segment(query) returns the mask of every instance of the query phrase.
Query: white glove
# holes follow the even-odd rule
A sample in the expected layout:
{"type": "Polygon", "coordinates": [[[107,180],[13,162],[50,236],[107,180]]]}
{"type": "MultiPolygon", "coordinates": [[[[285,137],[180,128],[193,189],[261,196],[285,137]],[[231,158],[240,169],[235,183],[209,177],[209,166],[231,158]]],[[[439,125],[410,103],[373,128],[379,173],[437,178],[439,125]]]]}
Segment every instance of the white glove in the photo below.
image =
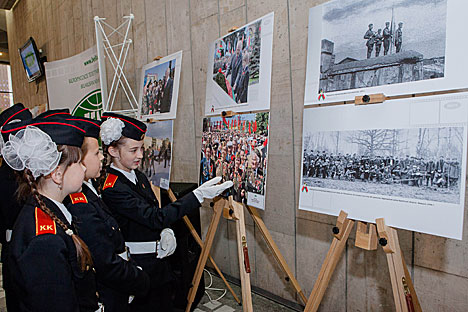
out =
{"type": "Polygon", "coordinates": [[[219,185],[217,184],[221,181],[222,177],[216,177],[204,183],[196,189],[193,192],[195,196],[196,196],[200,203],[202,203],[205,198],[210,199],[211,199],[219,195],[224,191],[229,188],[233,186],[233,182],[231,181],[227,181],[219,185]]]}
{"type": "Polygon", "coordinates": [[[168,256],[172,255],[177,247],[176,238],[172,229],[168,228],[164,228],[160,235],[162,237],[161,238],[157,245],[157,258],[161,259],[168,256]]]}

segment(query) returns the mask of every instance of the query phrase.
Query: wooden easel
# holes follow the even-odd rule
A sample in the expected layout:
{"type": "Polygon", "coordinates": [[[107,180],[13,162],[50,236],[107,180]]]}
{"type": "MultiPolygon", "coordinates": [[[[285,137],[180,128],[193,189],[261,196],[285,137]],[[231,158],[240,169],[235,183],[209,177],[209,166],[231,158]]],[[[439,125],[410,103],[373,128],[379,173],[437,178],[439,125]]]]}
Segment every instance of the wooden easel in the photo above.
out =
{"type": "Polygon", "coordinates": [[[233,200],[232,195],[228,199],[222,198],[216,198],[213,205],[214,213],[204,242],[202,246],[202,250],[192,283],[193,286],[189,293],[186,312],[190,311],[207,259],[212,246],[214,237],[221,215],[225,218],[236,222],[236,231],[238,251],[240,277],[241,281],[242,299],[243,311],[248,312],[253,311],[251,294],[250,273],[250,268],[245,226],[244,207],[245,206],[259,229],[269,248],[283,271],[286,275],[285,280],[291,283],[305,304],[307,300],[298,283],[277,246],[272,237],[258,213],[256,209],[233,200]]]}
{"type": "MultiPolygon", "coordinates": [[[[217,273],[221,278],[232,295],[238,304],[242,304],[240,300],[235,293],[223,274],[217,265],[212,257],[208,254],[208,258],[213,266],[217,273]]],[[[203,242],[190,220],[187,216],[183,216],[183,220],[185,224],[189,230],[192,236],[199,246],[203,248],[203,242]]],[[[161,197],[160,188],[151,184],[154,193],[161,207],[161,197]]],[[[168,194],[171,202],[175,202],[177,199],[175,195],[171,189],[168,189],[168,194]]]]}
{"type": "Polygon", "coordinates": [[[202,249],[192,282],[192,286],[187,297],[188,303],[185,311],[190,312],[201,279],[203,275],[203,271],[209,256],[221,215],[236,222],[236,228],[238,251],[240,277],[241,281],[242,299],[243,311],[253,312],[251,293],[250,274],[250,266],[248,254],[243,205],[234,201],[231,196],[227,199],[219,197],[214,200],[212,205],[214,212],[206,236],[205,241],[202,245],[202,249]]]}
{"type": "MultiPolygon", "coordinates": [[[[409,273],[401,251],[398,239],[397,231],[393,228],[386,226],[383,218],[376,219],[377,229],[380,238],[379,242],[386,254],[388,263],[396,311],[399,312],[422,312],[421,307],[409,273]]],[[[333,233],[334,237],[331,245],[305,308],[305,312],[317,311],[322,300],[328,284],[345,247],[350,233],[353,227],[355,221],[347,218],[347,213],[341,211],[338,217],[336,225],[333,229],[333,233]]],[[[370,223],[369,232],[367,232],[367,224],[363,222],[357,221],[356,241],[355,246],[367,250],[377,250],[377,239],[376,226],[370,223]]]]}

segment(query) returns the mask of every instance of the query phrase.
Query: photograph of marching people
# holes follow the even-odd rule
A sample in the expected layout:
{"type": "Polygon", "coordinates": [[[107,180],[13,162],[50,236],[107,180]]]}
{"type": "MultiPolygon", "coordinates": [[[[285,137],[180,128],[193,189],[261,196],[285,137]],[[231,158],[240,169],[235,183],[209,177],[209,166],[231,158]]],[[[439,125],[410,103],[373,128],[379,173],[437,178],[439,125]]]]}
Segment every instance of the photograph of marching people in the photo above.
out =
{"type": "Polygon", "coordinates": [[[302,183],[312,187],[319,187],[349,191],[369,193],[452,203],[459,203],[460,197],[461,164],[463,148],[464,127],[434,127],[430,128],[386,129],[378,129],[320,132],[308,133],[304,138],[303,179],[302,183]]]}
{"type": "Polygon", "coordinates": [[[208,71],[206,114],[209,115],[228,108],[232,109],[237,112],[268,109],[269,105],[272,45],[273,12],[259,19],[239,28],[225,36],[213,42],[210,48],[210,57],[208,71]]]}
{"type": "Polygon", "coordinates": [[[458,50],[467,48],[465,44],[451,33],[463,24],[463,16],[457,11],[463,3],[459,0],[433,0],[429,1],[411,0],[364,0],[360,1],[346,0],[335,0],[310,9],[308,52],[308,81],[305,88],[314,87],[306,97],[306,103],[313,102],[339,101],[353,96],[382,92],[387,95],[421,92],[443,88],[453,88],[452,83],[458,84],[457,74],[450,69],[458,68],[461,56],[458,50]],[[446,81],[440,86],[440,80],[446,81]],[[454,75],[447,77],[447,73],[454,75]]]}
{"type": "Polygon", "coordinates": [[[235,183],[227,195],[232,195],[235,201],[242,202],[257,208],[264,209],[264,198],[265,194],[267,170],[269,113],[264,113],[236,115],[232,117],[217,117],[205,118],[203,122],[203,131],[200,168],[200,184],[218,176],[222,177],[223,181],[231,180],[235,183]]]}
{"type": "Polygon", "coordinates": [[[182,57],[182,51],[180,51],[144,66],[143,65],[141,77],[141,86],[139,100],[139,116],[143,119],[151,118],[164,119],[171,119],[176,118],[178,93],[180,76],[180,72],[182,57]]]}
{"type": "Polygon", "coordinates": [[[173,134],[173,120],[165,120],[152,123],[147,123],[147,130],[144,142],[144,155],[139,169],[147,176],[149,181],[154,185],[167,190],[169,187],[171,167],[171,162],[173,134]]]}
{"type": "Polygon", "coordinates": [[[409,230],[458,239],[462,238],[467,150],[468,93],[455,96],[434,96],[428,99],[415,98],[392,100],[376,105],[357,106],[351,105],[305,108],[303,120],[303,137],[299,209],[334,215],[338,215],[341,209],[346,211],[351,219],[372,222],[377,218],[384,218],[387,225],[409,230]]]}

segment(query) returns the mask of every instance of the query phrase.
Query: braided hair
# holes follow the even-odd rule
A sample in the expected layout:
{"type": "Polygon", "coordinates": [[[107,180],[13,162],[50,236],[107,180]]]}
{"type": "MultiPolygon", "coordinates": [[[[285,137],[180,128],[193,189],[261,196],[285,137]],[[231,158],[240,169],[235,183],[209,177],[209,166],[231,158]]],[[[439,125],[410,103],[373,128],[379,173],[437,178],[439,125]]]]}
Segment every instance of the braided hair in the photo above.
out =
{"type": "MultiPolygon", "coordinates": [[[[70,235],[74,243],[77,253],[77,259],[82,271],[89,269],[89,267],[93,265],[92,257],[88,247],[84,241],[77,235],[59,218],[47,207],[42,199],[42,197],[38,190],[39,179],[35,179],[32,173],[29,169],[25,169],[20,176],[21,182],[18,189],[18,198],[24,201],[25,198],[31,195],[38,204],[40,209],[50,217],[69,235],[70,235]]],[[[68,166],[81,160],[81,150],[77,147],[61,145],[57,147],[62,154],[59,165],[64,164],[68,169],[68,166]]]]}
{"type": "Polygon", "coordinates": [[[100,193],[102,192],[102,188],[104,184],[106,179],[106,175],[107,165],[111,163],[112,163],[111,156],[108,151],[109,147],[118,147],[121,145],[125,144],[125,142],[127,138],[123,136],[118,140],[112,142],[108,145],[104,145],[106,144],[102,143],[103,155],[104,156],[103,163],[99,179],[98,180],[98,184],[99,186],[97,191],[100,193]]]}

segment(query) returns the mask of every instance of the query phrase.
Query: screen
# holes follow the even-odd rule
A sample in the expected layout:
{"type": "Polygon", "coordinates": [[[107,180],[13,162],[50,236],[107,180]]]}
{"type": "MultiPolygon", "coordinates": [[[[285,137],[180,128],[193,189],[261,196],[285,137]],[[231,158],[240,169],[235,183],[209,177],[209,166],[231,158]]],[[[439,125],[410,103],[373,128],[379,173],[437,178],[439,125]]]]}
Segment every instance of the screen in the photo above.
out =
{"type": "Polygon", "coordinates": [[[42,75],[40,64],[36,52],[34,45],[32,41],[29,41],[24,47],[20,49],[20,53],[24,67],[26,71],[28,78],[29,81],[32,81],[42,75]]]}

